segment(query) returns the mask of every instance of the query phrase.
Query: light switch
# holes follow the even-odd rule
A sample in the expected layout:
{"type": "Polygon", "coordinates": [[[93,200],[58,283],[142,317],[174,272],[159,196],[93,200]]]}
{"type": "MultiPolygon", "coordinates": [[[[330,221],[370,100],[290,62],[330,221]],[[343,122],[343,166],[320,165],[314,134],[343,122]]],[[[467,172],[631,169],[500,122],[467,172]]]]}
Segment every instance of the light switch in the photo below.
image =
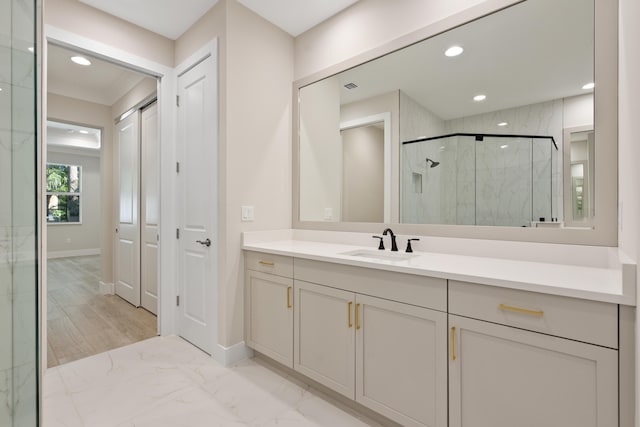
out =
{"type": "Polygon", "coordinates": [[[241,214],[241,220],[244,221],[253,221],[254,219],[254,206],[242,206],[241,209],[242,213],[241,214]]]}

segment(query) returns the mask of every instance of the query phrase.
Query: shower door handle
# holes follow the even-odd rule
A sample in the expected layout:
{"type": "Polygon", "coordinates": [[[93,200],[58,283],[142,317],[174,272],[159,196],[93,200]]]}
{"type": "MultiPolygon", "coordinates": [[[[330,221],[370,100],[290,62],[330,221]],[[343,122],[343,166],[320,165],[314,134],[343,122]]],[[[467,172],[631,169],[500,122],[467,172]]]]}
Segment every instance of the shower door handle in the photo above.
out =
{"type": "Polygon", "coordinates": [[[208,237],[207,239],[203,241],[199,240],[196,240],[196,242],[201,244],[202,245],[209,247],[211,246],[211,241],[208,237]]]}

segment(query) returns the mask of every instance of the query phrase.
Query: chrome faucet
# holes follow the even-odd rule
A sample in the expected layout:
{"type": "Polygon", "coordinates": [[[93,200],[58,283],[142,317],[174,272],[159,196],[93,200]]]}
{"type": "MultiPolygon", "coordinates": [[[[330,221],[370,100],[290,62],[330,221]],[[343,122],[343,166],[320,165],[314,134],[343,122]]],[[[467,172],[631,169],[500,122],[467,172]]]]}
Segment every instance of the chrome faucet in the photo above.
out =
{"type": "Polygon", "coordinates": [[[397,252],[398,250],[396,241],[396,237],[392,230],[389,228],[388,228],[384,230],[382,234],[385,235],[389,234],[391,238],[391,251],[393,251],[397,252]]]}

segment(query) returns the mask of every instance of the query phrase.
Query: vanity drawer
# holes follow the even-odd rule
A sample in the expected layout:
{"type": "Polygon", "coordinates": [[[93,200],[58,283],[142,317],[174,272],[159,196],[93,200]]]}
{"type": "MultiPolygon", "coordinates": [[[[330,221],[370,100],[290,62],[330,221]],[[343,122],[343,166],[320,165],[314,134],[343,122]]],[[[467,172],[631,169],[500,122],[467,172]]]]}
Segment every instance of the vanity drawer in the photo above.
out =
{"type": "Polygon", "coordinates": [[[600,302],[489,286],[465,282],[449,281],[449,313],[497,323],[538,332],[614,348],[618,348],[618,307],[614,304],[600,302]]]}
{"type": "Polygon", "coordinates": [[[258,252],[246,251],[245,254],[245,267],[250,270],[264,272],[290,278],[293,278],[293,258],[291,257],[258,252]]]}
{"type": "Polygon", "coordinates": [[[316,261],[296,258],[295,267],[295,280],[304,281],[389,300],[446,312],[447,302],[447,284],[445,279],[435,278],[409,274],[316,261]]]}

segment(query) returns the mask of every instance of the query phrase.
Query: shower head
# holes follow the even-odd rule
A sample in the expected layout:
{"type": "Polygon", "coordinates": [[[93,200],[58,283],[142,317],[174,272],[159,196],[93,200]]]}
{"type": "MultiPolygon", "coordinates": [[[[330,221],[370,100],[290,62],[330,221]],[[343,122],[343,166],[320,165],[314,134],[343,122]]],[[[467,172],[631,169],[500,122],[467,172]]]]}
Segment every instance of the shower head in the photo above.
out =
{"type": "Polygon", "coordinates": [[[427,163],[431,162],[430,168],[434,168],[438,166],[441,163],[436,161],[435,161],[429,158],[426,158],[426,163],[429,164],[427,163]]]}

